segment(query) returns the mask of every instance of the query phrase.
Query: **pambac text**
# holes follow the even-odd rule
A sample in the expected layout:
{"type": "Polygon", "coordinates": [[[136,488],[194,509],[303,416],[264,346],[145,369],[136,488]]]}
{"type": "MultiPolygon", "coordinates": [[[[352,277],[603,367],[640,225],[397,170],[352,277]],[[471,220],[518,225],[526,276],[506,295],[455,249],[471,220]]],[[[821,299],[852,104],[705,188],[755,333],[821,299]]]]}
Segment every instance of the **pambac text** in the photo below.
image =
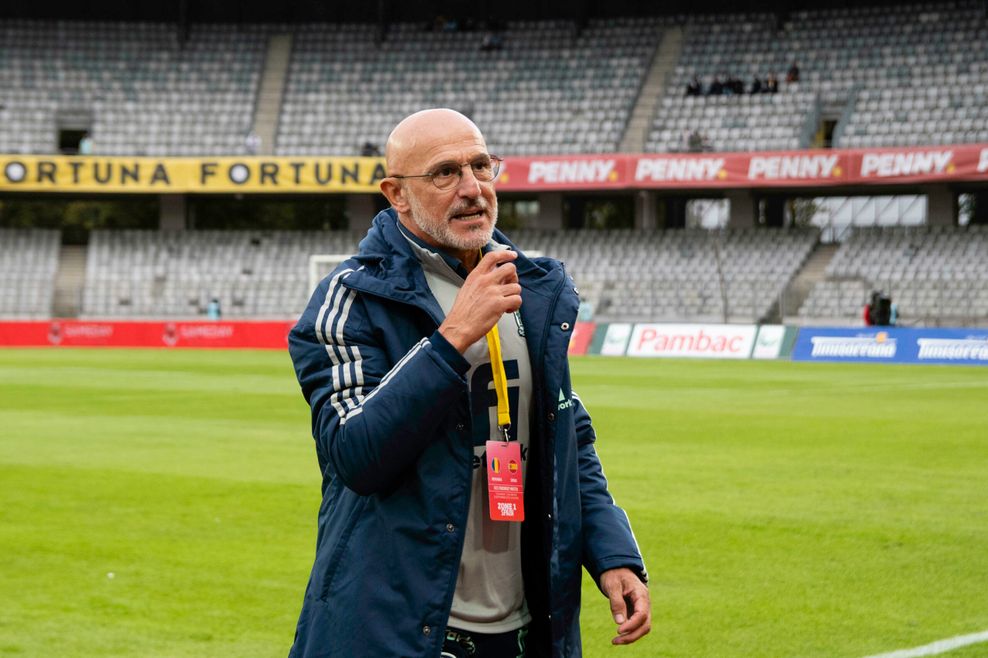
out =
{"type": "Polygon", "coordinates": [[[628,356],[652,357],[723,358],[745,359],[750,356],[757,328],[753,325],[704,325],[682,324],[637,324],[635,328],[627,349],[628,356]]]}

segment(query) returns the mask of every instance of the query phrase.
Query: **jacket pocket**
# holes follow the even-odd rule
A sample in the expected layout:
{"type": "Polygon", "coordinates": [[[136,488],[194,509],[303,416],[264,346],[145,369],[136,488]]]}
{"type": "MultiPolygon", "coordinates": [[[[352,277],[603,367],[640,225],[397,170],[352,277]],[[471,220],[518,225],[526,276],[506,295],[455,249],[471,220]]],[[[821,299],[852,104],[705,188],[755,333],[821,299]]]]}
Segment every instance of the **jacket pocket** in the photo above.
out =
{"type": "Polygon", "coordinates": [[[360,518],[368,499],[363,496],[355,496],[356,499],[344,522],[342,531],[334,546],[323,577],[322,586],[319,597],[321,601],[327,602],[331,585],[348,544],[353,530],[360,518]]]}

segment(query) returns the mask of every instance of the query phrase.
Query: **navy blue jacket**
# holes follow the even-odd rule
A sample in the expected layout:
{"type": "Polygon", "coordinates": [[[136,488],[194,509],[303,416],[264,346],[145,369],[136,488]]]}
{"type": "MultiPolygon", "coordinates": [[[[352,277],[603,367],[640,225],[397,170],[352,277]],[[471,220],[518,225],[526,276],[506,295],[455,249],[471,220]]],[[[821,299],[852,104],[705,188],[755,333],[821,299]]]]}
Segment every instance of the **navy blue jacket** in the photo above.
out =
{"type": "MultiPolygon", "coordinates": [[[[444,316],[430,292],[421,265],[399,229],[393,209],[379,213],[355,256],[342,264],[319,285],[288,341],[301,389],[312,410],[312,429],[323,479],[316,554],[290,656],[298,658],[332,657],[439,656],[455,587],[467,518],[473,455],[466,360],[436,331],[444,316]]],[[[594,447],[595,435],[588,415],[571,389],[567,350],[578,307],[578,294],[559,262],[546,258],[531,260],[520,254],[514,262],[523,288],[521,314],[533,370],[533,404],[522,538],[522,559],[526,600],[533,618],[529,634],[529,656],[580,656],[579,616],[582,564],[597,581],[601,572],[621,565],[644,575],[644,566],[625,513],[611,499],[594,447]]],[[[494,241],[511,244],[497,231],[494,241]]]]}

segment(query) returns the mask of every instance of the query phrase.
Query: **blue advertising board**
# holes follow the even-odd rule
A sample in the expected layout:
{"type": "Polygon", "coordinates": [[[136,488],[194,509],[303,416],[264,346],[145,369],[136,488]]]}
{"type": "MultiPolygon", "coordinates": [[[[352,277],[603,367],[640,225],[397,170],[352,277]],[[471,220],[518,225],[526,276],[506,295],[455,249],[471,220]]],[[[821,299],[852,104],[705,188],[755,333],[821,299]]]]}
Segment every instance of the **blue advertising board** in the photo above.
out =
{"type": "Polygon", "coordinates": [[[988,365],[988,329],[962,329],[868,327],[864,328],[802,327],[799,332],[792,354],[792,360],[804,361],[867,362],[988,365]]]}

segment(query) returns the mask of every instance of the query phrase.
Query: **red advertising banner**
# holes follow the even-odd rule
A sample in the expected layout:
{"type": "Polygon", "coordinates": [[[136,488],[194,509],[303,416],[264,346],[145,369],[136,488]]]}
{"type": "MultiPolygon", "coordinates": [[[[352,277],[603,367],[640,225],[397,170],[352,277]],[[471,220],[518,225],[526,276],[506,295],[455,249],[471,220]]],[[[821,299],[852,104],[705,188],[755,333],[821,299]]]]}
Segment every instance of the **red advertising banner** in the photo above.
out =
{"type": "Polygon", "coordinates": [[[498,179],[498,189],[504,191],[720,188],[764,188],[877,184],[887,185],[967,181],[988,181],[988,144],[966,144],[964,145],[869,149],[825,149],[773,152],[555,156],[506,158],[498,179]]]}
{"type": "Polygon", "coordinates": [[[0,347],[63,346],[120,347],[233,348],[286,349],[287,335],[294,323],[289,321],[185,322],[150,321],[149,322],[52,320],[48,321],[0,322],[0,347]]]}
{"type": "Polygon", "coordinates": [[[588,351],[595,332],[596,323],[592,322],[576,322],[570,339],[568,351],[568,355],[585,355],[588,351]]]}

